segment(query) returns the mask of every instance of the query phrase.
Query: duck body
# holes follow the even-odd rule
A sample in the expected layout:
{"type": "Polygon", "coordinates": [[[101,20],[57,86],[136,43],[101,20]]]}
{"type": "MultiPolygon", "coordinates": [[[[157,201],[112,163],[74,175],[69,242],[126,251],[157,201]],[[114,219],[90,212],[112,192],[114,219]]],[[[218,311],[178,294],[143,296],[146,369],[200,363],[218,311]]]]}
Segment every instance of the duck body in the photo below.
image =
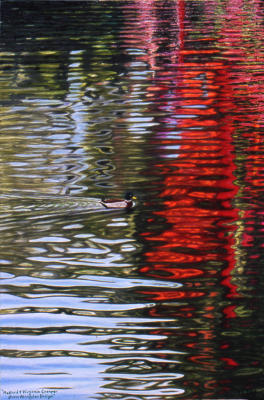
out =
{"type": "Polygon", "coordinates": [[[101,204],[102,204],[107,208],[127,209],[128,209],[132,208],[134,204],[132,200],[132,199],[136,199],[133,194],[132,192],[127,192],[126,194],[125,192],[125,196],[124,200],[120,199],[103,199],[101,200],[101,204]]]}

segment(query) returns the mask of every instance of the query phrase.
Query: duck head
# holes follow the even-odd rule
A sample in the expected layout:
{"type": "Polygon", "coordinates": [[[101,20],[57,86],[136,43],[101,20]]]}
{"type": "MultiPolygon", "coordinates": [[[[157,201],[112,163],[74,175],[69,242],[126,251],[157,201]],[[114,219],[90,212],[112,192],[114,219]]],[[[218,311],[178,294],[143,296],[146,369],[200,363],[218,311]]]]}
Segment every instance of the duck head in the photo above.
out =
{"type": "Polygon", "coordinates": [[[127,201],[131,201],[132,199],[136,199],[136,198],[133,194],[132,192],[126,192],[125,195],[125,200],[127,201]]]}

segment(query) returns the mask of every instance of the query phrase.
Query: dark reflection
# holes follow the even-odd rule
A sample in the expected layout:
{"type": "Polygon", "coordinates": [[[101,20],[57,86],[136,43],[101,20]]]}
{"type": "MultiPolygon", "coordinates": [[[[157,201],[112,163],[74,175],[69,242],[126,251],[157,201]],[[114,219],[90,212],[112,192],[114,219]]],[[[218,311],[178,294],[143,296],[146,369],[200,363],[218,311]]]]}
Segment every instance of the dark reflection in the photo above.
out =
{"type": "Polygon", "coordinates": [[[0,237],[2,277],[2,322],[3,390],[21,389],[57,388],[56,399],[84,399],[161,400],[212,398],[262,399],[264,391],[262,351],[263,311],[263,274],[261,268],[263,256],[263,121],[263,4],[258,1],[249,2],[218,1],[200,2],[180,0],[176,2],[167,1],[107,2],[2,2],[1,91],[4,102],[0,111],[3,123],[1,136],[2,162],[0,237]],[[126,190],[132,190],[138,198],[136,208],[130,212],[102,209],[99,198],[122,196],[126,190]]]}

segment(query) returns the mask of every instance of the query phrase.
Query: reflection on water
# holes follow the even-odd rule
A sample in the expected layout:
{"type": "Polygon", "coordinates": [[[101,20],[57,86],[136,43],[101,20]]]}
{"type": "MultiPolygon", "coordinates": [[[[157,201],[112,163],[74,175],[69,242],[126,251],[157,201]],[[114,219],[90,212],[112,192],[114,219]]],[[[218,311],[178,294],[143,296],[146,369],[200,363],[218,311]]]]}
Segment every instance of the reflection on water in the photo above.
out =
{"type": "Polygon", "coordinates": [[[2,398],[7,399],[11,391],[24,391],[25,398],[43,395],[56,399],[138,400],[211,399],[262,399],[264,394],[262,345],[263,327],[263,179],[263,3],[259,1],[155,1],[83,2],[4,1],[2,5],[1,86],[1,203],[0,235],[2,278],[2,398]],[[123,197],[125,190],[132,190],[138,198],[136,208],[131,212],[104,209],[99,202],[100,197],[123,197]]]}

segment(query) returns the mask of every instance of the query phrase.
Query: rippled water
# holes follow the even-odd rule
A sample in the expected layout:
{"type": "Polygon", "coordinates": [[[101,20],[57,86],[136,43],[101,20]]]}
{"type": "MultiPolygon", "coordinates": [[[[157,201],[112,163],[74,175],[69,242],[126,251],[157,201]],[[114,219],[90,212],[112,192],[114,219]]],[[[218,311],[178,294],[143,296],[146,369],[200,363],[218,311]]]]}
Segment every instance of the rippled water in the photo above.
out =
{"type": "Polygon", "coordinates": [[[2,398],[32,398],[115,400],[234,399],[260,399],[264,398],[263,359],[264,164],[263,160],[264,90],[263,4],[260,0],[168,1],[77,1],[2,1],[2,23],[0,92],[1,100],[1,153],[0,234],[2,281],[2,398]],[[138,199],[134,211],[107,210],[98,201],[103,197],[123,197],[125,190],[132,190],[138,199]]]}

